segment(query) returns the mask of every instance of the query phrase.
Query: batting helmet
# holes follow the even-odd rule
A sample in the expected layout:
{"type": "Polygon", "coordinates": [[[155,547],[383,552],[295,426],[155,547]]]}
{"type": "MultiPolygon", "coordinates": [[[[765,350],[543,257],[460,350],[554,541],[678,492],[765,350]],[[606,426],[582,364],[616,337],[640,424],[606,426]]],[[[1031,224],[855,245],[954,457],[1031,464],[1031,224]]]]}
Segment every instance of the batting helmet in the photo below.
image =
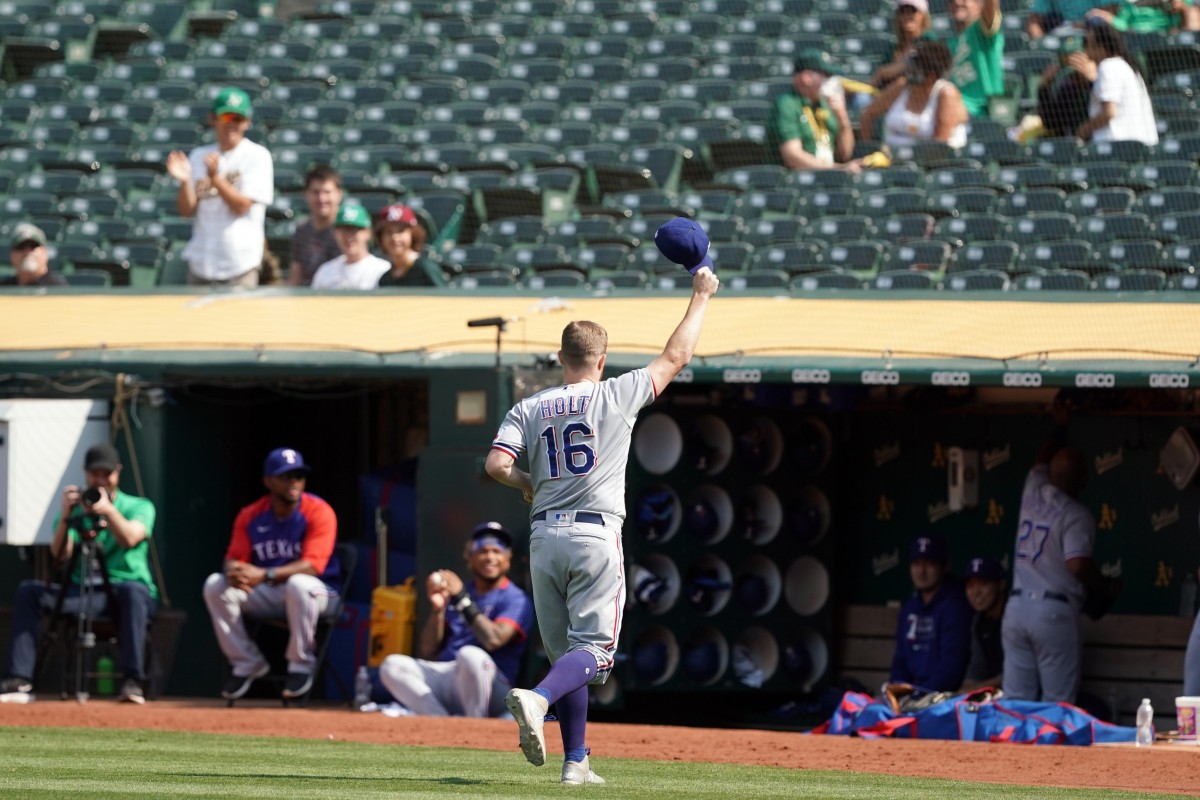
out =
{"type": "Polygon", "coordinates": [[[688,678],[697,683],[705,683],[713,679],[720,665],[720,650],[716,642],[709,640],[696,643],[691,643],[685,646],[681,659],[681,667],[688,678]]]}
{"type": "Polygon", "coordinates": [[[636,503],[636,525],[642,536],[648,541],[656,541],[665,536],[673,527],[675,506],[673,493],[667,489],[651,486],[643,490],[636,503]]]}

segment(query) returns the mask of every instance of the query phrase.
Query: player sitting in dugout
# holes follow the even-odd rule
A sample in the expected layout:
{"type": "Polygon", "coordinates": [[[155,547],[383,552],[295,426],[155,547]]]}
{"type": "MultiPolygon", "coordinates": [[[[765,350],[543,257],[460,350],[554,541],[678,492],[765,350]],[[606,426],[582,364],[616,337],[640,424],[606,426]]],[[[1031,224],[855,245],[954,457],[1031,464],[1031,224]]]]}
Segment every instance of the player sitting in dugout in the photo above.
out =
{"type": "Polygon", "coordinates": [[[946,541],[935,535],[923,535],[914,539],[910,547],[910,574],[916,592],[902,605],[897,623],[896,644],[890,676],[890,682],[911,684],[918,692],[954,692],[962,685],[970,654],[971,609],[960,583],[949,575],[949,555],[946,541]]]}
{"type": "Polygon", "coordinates": [[[465,558],[470,578],[466,583],[452,570],[436,570],[427,577],[426,593],[433,610],[422,629],[418,645],[420,658],[399,654],[388,655],[380,667],[380,680],[395,698],[416,715],[484,717],[506,715],[505,695],[515,685],[533,622],[533,607],[528,595],[508,578],[514,537],[498,522],[485,522],[474,528],[466,544],[465,558]]]}

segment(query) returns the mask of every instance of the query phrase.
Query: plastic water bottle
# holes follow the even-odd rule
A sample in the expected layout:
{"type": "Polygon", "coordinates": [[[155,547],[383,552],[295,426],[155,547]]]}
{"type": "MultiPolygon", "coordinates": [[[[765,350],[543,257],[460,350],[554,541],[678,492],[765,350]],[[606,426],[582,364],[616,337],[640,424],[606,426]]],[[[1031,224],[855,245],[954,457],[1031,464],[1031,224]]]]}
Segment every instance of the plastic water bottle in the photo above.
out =
{"type": "Polygon", "coordinates": [[[371,702],[373,687],[366,664],[358,668],[355,679],[354,693],[354,706],[359,709],[371,702]]]}
{"type": "Polygon", "coordinates": [[[96,664],[97,670],[97,676],[96,691],[99,696],[111,696],[115,693],[114,663],[112,659],[106,655],[99,657],[96,664]]]}
{"type": "Polygon", "coordinates": [[[1136,746],[1141,747],[1152,745],[1154,740],[1153,715],[1153,710],[1150,699],[1146,698],[1142,700],[1136,715],[1136,746]]]}

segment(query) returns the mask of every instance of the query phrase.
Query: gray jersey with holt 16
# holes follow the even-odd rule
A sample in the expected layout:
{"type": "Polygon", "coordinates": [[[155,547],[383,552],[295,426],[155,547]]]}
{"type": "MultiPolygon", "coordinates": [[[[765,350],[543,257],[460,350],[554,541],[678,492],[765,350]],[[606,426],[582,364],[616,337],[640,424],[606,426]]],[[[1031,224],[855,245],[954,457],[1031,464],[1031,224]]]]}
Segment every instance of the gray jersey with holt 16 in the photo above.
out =
{"type": "Polygon", "coordinates": [[[1094,520],[1088,510],[1076,500],[1049,483],[1047,466],[1039,465],[1031,470],[1025,484],[1020,511],[1021,515],[1015,549],[1014,588],[1029,592],[1056,592],[1068,597],[1076,611],[1083,606],[1083,586],[1065,565],[1072,558],[1091,558],[1095,534],[1094,520]]]}
{"type": "Polygon", "coordinates": [[[518,403],[509,411],[492,444],[515,459],[528,452],[534,498],[531,516],[554,510],[583,510],[625,517],[625,476],[632,431],[638,412],[655,399],[656,391],[647,368],[642,368],[596,384],[589,380],[547,389],[518,403]]]}

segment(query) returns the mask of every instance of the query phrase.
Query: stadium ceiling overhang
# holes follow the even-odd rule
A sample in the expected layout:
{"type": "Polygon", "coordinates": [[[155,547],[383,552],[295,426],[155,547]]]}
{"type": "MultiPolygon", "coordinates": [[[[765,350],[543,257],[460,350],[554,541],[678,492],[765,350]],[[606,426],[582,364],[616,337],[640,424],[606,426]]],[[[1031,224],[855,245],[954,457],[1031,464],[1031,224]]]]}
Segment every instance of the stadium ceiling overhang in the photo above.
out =
{"type": "MultiPolygon", "coordinates": [[[[658,353],[685,310],[687,295],[543,296],[432,292],[411,294],[356,293],[326,294],[267,289],[208,293],[17,293],[0,296],[0,371],[66,371],[85,368],[134,371],[146,376],[293,375],[374,377],[496,363],[496,326],[468,327],[469,320],[506,319],[500,352],[504,365],[528,365],[557,350],[561,328],[572,319],[592,319],[609,329],[610,363],[619,368],[639,366],[658,353]]],[[[719,295],[711,304],[695,360],[678,380],[702,383],[758,383],[1121,388],[1182,388],[1200,386],[1200,298],[1176,292],[1133,296],[1030,294],[1014,296],[857,292],[826,297],[719,295]]]]}

